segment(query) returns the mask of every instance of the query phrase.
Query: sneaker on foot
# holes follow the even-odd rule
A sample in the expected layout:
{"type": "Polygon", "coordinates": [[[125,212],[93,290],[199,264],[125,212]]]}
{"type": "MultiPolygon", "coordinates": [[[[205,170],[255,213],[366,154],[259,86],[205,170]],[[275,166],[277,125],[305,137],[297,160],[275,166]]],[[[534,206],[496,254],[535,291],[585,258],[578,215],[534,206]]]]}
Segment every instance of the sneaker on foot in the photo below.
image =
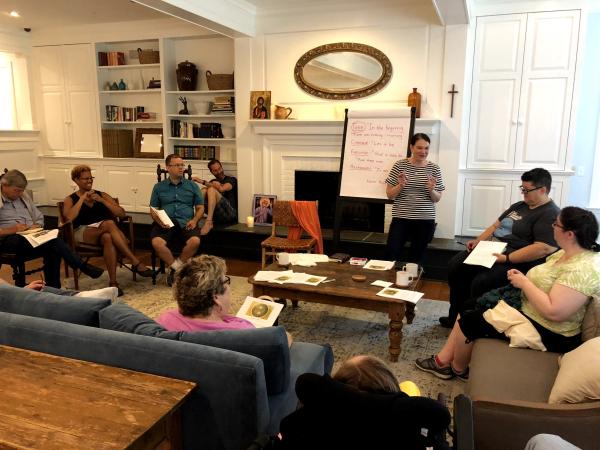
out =
{"type": "Polygon", "coordinates": [[[460,380],[464,382],[467,382],[469,378],[469,369],[468,367],[463,371],[459,373],[455,369],[451,367],[452,372],[456,378],[457,377],[460,380]]]}
{"type": "Polygon", "coordinates": [[[445,328],[453,328],[455,320],[456,319],[452,320],[450,317],[446,316],[443,316],[438,319],[441,326],[445,328]]]}
{"type": "Polygon", "coordinates": [[[80,270],[85,274],[94,279],[98,278],[103,274],[104,270],[96,266],[90,264],[86,262],[81,265],[80,270]]]}
{"type": "Polygon", "coordinates": [[[175,269],[171,268],[167,276],[167,280],[166,281],[168,286],[170,287],[173,285],[175,273],[176,272],[175,269]]]}
{"type": "Polygon", "coordinates": [[[435,356],[430,356],[432,357],[421,359],[417,359],[415,362],[416,367],[421,370],[427,372],[431,373],[439,378],[448,380],[453,378],[454,374],[450,366],[444,367],[439,367],[435,360],[435,356]]]}

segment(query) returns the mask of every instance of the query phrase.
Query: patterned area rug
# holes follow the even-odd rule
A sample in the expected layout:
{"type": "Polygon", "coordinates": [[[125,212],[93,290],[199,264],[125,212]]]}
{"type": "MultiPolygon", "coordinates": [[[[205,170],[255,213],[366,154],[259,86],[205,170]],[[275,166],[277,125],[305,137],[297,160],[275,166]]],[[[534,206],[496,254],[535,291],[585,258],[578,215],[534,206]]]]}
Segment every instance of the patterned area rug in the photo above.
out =
{"type": "MultiPolygon", "coordinates": [[[[335,357],[334,371],[341,362],[352,356],[362,354],[370,354],[386,360],[400,381],[410,380],[416,383],[421,390],[422,395],[436,398],[439,392],[445,394],[450,403],[454,396],[464,392],[464,383],[456,379],[448,381],[442,380],[416,369],[414,365],[414,359],[431,355],[441,348],[448,334],[448,330],[437,325],[437,318],[447,312],[448,305],[444,302],[423,299],[418,302],[416,309],[416,317],[411,325],[404,324],[402,347],[399,361],[394,363],[388,361],[388,318],[386,314],[334,306],[300,302],[299,308],[294,308],[290,305],[283,309],[278,322],[299,341],[318,343],[328,343],[332,346],[335,357]]],[[[166,286],[164,275],[158,277],[156,286],[152,286],[151,280],[139,277],[137,282],[133,281],[130,272],[125,269],[119,269],[118,279],[125,295],[119,299],[154,319],[166,309],[176,307],[170,288],[166,286]]],[[[251,294],[251,287],[246,278],[232,276],[232,310],[237,311],[246,297],[251,294]]],[[[93,289],[108,286],[107,273],[95,281],[85,276],[80,279],[80,290],[93,289]]],[[[72,286],[72,280],[65,280],[64,287],[72,286]]]]}

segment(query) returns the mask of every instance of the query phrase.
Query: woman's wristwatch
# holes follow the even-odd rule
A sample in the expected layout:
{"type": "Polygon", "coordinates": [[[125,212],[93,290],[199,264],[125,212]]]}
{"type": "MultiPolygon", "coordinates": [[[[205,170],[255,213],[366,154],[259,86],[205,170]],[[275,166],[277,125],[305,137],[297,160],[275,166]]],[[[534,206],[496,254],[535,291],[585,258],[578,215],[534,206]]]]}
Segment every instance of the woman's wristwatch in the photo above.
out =
{"type": "Polygon", "coordinates": [[[505,256],[506,260],[505,263],[510,264],[511,264],[510,257],[509,259],[509,255],[508,252],[505,256]]]}

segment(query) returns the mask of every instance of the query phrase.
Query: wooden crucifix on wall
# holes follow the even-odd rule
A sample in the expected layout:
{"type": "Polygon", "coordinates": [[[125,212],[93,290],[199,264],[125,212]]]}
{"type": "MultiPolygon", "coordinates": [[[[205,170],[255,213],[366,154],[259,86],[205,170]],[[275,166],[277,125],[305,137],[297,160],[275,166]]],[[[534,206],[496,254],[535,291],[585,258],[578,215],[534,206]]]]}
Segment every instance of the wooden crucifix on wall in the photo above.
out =
{"type": "Polygon", "coordinates": [[[452,95],[451,102],[451,108],[450,117],[453,118],[454,99],[456,93],[457,95],[458,93],[459,92],[455,89],[455,85],[453,82],[451,90],[447,92],[452,95]]]}

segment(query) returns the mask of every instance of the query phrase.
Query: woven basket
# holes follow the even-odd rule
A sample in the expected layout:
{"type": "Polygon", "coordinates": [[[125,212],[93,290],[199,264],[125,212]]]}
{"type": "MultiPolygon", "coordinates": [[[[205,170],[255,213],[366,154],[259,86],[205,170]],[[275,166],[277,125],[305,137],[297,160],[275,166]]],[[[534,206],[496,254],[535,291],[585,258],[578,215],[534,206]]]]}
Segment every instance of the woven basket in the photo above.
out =
{"type": "Polygon", "coordinates": [[[213,74],[208,69],[206,72],[206,77],[209,90],[228,90],[234,88],[234,74],[213,74]]]}
{"type": "Polygon", "coordinates": [[[159,55],[159,51],[150,49],[143,50],[140,48],[137,49],[140,64],[152,64],[160,62],[159,55]]]}

